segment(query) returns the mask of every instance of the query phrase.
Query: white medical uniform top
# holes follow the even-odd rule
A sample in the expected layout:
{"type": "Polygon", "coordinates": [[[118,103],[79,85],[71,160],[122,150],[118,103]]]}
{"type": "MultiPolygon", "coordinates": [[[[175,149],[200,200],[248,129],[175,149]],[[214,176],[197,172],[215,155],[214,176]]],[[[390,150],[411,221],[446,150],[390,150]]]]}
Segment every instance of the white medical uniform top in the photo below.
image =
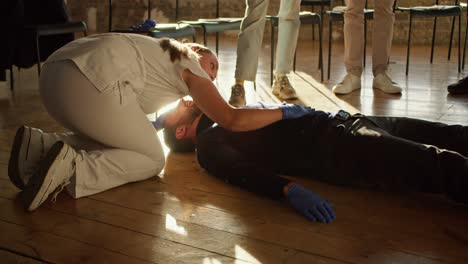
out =
{"type": "Polygon", "coordinates": [[[208,75],[201,67],[194,52],[189,49],[189,58],[182,58],[174,62],[170,61],[170,54],[161,48],[159,40],[150,37],[134,34],[105,33],[94,35],[79,39],[69,43],[55,52],[47,59],[46,63],[63,60],[72,60],[82,72],[94,85],[100,92],[105,92],[109,89],[119,89],[130,87],[134,93],[140,106],[146,114],[154,113],[167,104],[189,94],[189,90],[182,77],[182,73],[186,69],[199,76],[210,79],[208,75]]]}

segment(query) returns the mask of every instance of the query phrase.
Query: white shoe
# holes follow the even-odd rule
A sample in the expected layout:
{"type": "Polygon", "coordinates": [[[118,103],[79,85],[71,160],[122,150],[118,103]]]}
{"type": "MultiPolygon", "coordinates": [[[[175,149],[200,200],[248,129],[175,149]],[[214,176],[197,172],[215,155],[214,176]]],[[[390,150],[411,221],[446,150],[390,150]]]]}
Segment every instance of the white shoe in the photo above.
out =
{"type": "Polygon", "coordinates": [[[272,88],[273,88],[272,93],[277,96],[281,99],[286,100],[292,99],[296,99],[297,95],[295,90],[290,83],[288,78],[287,75],[281,74],[275,74],[273,83],[272,88]]]}
{"type": "Polygon", "coordinates": [[[246,102],[245,95],[245,90],[243,85],[239,84],[236,84],[231,87],[231,95],[228,103],[235,107],[240,107],[245,106],[246,102]]]}
{"type": "Polygon", "coordinates": [[[49,195],[54,192],[52,201],[55,201],[58,194],[62,191],[64,187],[70,183],[70,178],[75,174],[75,159],[77,155],[76,151],[71,147],[62,141],[59,141],[54,144],[41,161],[38,171],[34,174],[26,185],[24,190],[22,191],[21,196],[25,209],[32,211],[38,208],[42,203],[46,201],[49,195]]]}
{"type": "Polygon", "coordinates": [[[360,76],[359,76],[349,73],[348,72],[341,82],[335,85],[332,89],[332,91],[336,94],[346,94],[350,93],[355,90],[361,89],[361,80],[360,76]]]}
{"type": "Polygon", "coordinates": [[[401,93],[402,89],[399,85],[391,80],[387,73],[381,73],[374,77],[373,82],[373,88],[378,89],[386,93],[394,94],[401,93]]]}
{"type": "Polygon", "coordinates": [[[37,170],[39,162],[45,155],[51,147],[56,141],[53,137],[42,132],[42,130],[25,126],[22,126],[17,130],[12,147],[8,167],[8,174],[12,183],[19,189],[24,189],[32,174],[37,170]]]}

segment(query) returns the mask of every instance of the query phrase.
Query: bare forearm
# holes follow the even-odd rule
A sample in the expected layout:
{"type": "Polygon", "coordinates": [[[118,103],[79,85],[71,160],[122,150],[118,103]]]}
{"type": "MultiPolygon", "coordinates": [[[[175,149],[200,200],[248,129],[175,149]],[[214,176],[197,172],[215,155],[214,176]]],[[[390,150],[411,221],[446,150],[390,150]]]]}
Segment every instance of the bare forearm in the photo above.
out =
{"type": "Polygon", "coordinates": [[[186,77],[184,78],[190,90],[190,94],[199,108],[211,119],[226,129],[233,131],[246,131],[258,129],[266,126],[282,119],[284,114],[280,108],[272,109],[236,109],[229,105],[221,96],[212,82],[206,79],[196,76],[189,72],[185,72],[186,77]]]}
{"type": "Polygon", "coordinates": [[[235,109],[233,114],[233,118],[226,128],[232,131],[246,131],[258,129],[266,126],[282,119],[282,113],[281,109],[278,108],[274,109],[235,109]]]}

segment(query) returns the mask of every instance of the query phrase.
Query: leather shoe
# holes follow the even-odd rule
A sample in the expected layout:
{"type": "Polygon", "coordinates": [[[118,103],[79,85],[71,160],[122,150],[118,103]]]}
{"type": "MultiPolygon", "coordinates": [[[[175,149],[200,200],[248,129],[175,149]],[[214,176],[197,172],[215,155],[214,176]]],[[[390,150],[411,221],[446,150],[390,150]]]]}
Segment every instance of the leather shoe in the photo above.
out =
{"type": "Polygon", "coordinates": [[[460,80],[456,83],[448,85],[448,92],[452,94],[468,94],[468,76],[460,80]]]}

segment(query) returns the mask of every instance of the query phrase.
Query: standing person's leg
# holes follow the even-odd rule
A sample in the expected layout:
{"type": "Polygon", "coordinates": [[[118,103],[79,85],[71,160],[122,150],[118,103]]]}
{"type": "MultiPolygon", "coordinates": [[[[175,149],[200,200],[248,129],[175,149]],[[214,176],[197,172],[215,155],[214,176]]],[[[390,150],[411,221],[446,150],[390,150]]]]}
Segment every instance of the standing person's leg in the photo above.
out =
{"type": "MultiPolygon", "coordinates": [[[[67,187],[71,195],[77,198],[97,193],[130,182],[143,180],[158,174],[164,166],[164,157],[161,145],[154,129],[139,106],[131,86],[124,83],[117,82],[115,86],[101,93],[90,82],[71,61],[62,61],[46,65],[41,76],[41,94],[45,105],[49,113],[60,123],[72,131],[85,135],[105,146],[101,149],[89,151],[82,150],[76,151],[67,146],[62,163],[66,161],[72,165],[65,164],[70,175],[64,180],[72,182],[67,187]]],[[[38,175],[34,175],[30,182],[32,186],[27,187],[25,191],[27,197],[34,196],[34,192],[41,188],[33,185],[44,184],[39,180],[32,181],[38,175]]],[[[53,190],[48,190],[41,199],[31,198],[32,202],[28,209],[33,210],[42,203],[53,190]]],[[[50,167],[55,168],[54,162],[50,167]]],[[[47,172],[46,179],[51,172],[47,172]]]]}
{"type": "Polygon", "coordinates": [[[333,87],[333,92],[339,94],[346,94],[361,88],[362,60],[364,48],[364,16],[365,0],[346,0],[346,8],[344,16],[344,42],[345,48],[344,57],[344,61],[347,73],[343,80],[333,87]]]}
{"type": "Polygon", "coordinates": [[[374,122],[377,126],[385,130],[392,135],[398,137],[424,144],[434,145],[438,147],[455,151],[467,157],[468,157],[468,127],[459,125],[448,125],[443,123],[403,117],[390,117],[368,116],[367,118],[374,122]]]}
{"type": "Polygon", "coordinates": [[[398,85],[392,81],[387,72],[388,67],[388,63],[390,56],[392,44],[394,21],[395,19],[393,9],[394,0],[379,0],[375,1],[374,14],[373,41],[373,71],[374,77],[373,87],[388,93],[400,93],[401,89],[398,85]]]}
{"type": "Polygon", "coordinates": [[[231,96],[229,100],[230,104],[237,107],[245,105],[245,91],[243,86],[244,80],[255,81],[258,65],[258,60],[262,42],[269,0],[246,0],[246,9],[244,17],[242,21],[237,46],[237,55],[235,75],[236,84],[232,86],[231,96]]]}
{"type": "Polygon", "coordinates": [[[299,15],[300,11],[300,0],[282,0],[280,3],[280,8],[278,16],[279,17],[278,36],[278,42],[276,54],[277,61],[274,81],[273,84],[273,94],[284,100],[297,98],[296,92],[291,85],[287,76],[291,72],[293,65],[293,60],[296,49],[300,26],[300,19],[299,15]]]}

